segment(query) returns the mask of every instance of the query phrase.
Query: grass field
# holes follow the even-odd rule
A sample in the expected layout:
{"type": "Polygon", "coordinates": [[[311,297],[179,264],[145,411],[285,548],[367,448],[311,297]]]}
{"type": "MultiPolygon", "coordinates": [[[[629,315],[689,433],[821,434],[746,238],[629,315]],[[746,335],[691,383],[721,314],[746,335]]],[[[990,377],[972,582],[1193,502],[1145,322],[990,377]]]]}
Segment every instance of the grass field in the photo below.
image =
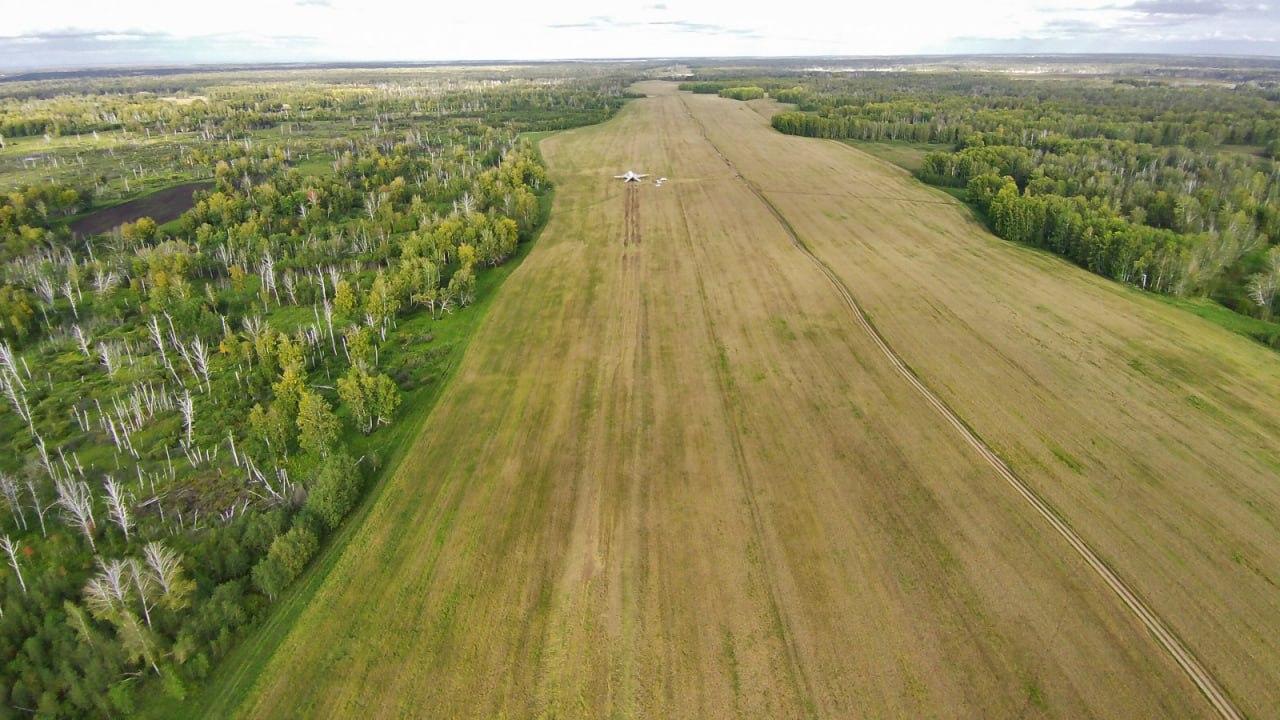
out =
{"type": "Polygon", "coordinates": [[[1210,666],[1245,711],[1260,718],[1280,713],[1279,651],[1270,638],[1280,614],[1275,582],[1280,575],[1280,545],[1276,541],[1280,502],[1280,365],[1274,352],[1243,340],[1167,303],[1086,273],[1043,253],[995,240],[947,196],[869,162],[857,151],[833,142],[804,142],[769,134],[758,114],[687,98],[743,174],[753,177],[820,255],[856,293],[881,330],[915,370],[1117,568],[1210,666]],[[760,142],[730,142],[752,132],[760,142]],[[832,162],[832,152],[849,156],[845,162],[832,162]]]}
{"type": "Polygon", "coordinates": [[[1191,681],[1077,555],[899,373],[743,175],[862,304],[879,330],[917,374],[1147,600],[1247,712],[1260,717],[1277,713],[1276,592],[1280,374],[1273,354],[1204,320],[985,233],[953,199],[848,146],[775,134],[761,111],[735,100],[675,94],[673,84],[656,84],[605,125],[558,134],[541,143],[558,186],[554,215],[538,245],[501,290],[419,437],[281,637],[240,661],[256,669],[223,684],[241,716],[608,717],[1199,717],[1212,712],[1191,681]],[[670,177],[669,184],[637,188],[638,235],[625,230],[624,188],[609,177],[628,168],[670,177]]]}

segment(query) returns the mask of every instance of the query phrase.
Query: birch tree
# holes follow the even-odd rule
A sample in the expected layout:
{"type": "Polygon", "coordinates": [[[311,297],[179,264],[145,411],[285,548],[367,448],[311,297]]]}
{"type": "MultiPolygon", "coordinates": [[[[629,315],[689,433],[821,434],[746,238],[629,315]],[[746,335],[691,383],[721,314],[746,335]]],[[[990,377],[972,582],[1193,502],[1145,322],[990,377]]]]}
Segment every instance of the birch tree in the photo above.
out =
{"type": "Polygon", "coordinates": [[[96,618],[113,622],[119,614],[128,611],[130,599],[130,589],[128,573],[129,567],[128,562],[120,560],[104,561],[99,558],[99,572],[88,580],[84,588],[85,604],[96,618]]]}
{"type": "Polygon", "coordinates": [[[1270,319],[1274,300],[1280,288],[1280,246],[1271,249],[1268,255],[1269,266],[1249,279],[1247,286],[1250,299],[1260,308],[1263,319],[1270,319]]]}
{"type": "Polygon", "coordinates": [[[208,349],[205,343],[199,337],[195,337],[190,344],[190,354],[195,368],[204,381],[206,392],[211,392],[210,374],[209,361],[210,361],[208,349]]]}
{"type": "Polygon", "coordinates": [[[364,374],[359,368],[353,365],[349,372],[337,381],[337,390],[339,398],[347,408],[353,420],[355,420],[361,432],[367,434],[372,430],[372,423],[362,378],[364,374]]]}
{"type": "Polygon", "coordinates": [[[6,375],[0,375],[0,384],[13,411],[22,420],[27,423],[29,431],[34,435],[35,431],[33,419],[29,405],[26,398],[25,389],[16,373],[10,373],[6,375]]]}
{"type": "Polygon", "coordinates": [[[279,297],[276,285],[275,260],[269,252],[264,254],[259,267],[263,285],[262,288],[264,296],[269,294],[275,297],[277,304],[281,303],[279,297]]]}
{"type": "Polygon", "coordinates": [[[144,662],[149,665],[157,675],[161,674],[157,662],[156,641],[152,632],[140,622],[136,614],[129,612],[124,612],[117,617],[116,624],[117,637],[130,660],[136,662],[144,662]]]}
{"type": "Polygon", "coordinates": [[[96,526],[93,514],[93,506],[92,495],[86,482],[67,479],[58,479],[54,482],[57,493],[57,503],[63,510],[69,522],[79,528],[89,542],[92,549],[96,550],[96,545],[94,537],[96,526]]]}
{"type": "Polygon", "coordinates": [[[111,475],[107,475],[104,484],[109,515],[110,519],[118,525],[123,533],[127,543],[133,523],[128,506],[131,499],[129,492],[121,489],[121,487],[111,475]]]}
{"type": "Polygon", "coordinates": [[[98,573],[87,582],[84,589],[85,604],[95,617],[112,623],[116,628],[117,638],[131,661],[145,661],[159,674],[159,669],[156,663],[155,640],[148,627],[144,627],[131,606],[135,593],[135,577],[133,570],[137,561],[122,560],[100,561],[98,573]]]}
{"type": "Polygon", "coordinates": [[[8,534],[0,536],[0,549],[3,549],[8,556],[9,562],[15,573],[24,594],[27,592],[25,581],[20,568],[17,556],[17,551],[20,544],[12,540],[8,534]]]}
{"type": "Polygon", "coordinates": [[[79,319],[77,302],[75,289],[69,280],[62,285],[62,292],[69,302],[75,318],[79,319]]]}
{"type": "Polygon", "coordinates": [[[358,366],[353,366],[345,376],[339,379],[337,385],[339,397],[348,408],[364,435],[373,431],[375,425],[389,424],[392,416],[400,403],[399,391],[394,382],[386,374],[370,375],[358,366]]]}
{"type": "Polygon", "coordinates": [[[45,513],[53,505],[45,505],[42,499],[34,481],[29,479],[26,482],[26,487],[32,500],[32,506],[38,516],[42,537],[47,536],[47,532],[45,520],[45,513]]]}
{"type": "Polygon", "coordinates": [[[149,569],[135,558],[131,558],[126,561],[129,569],[129,575],[148,629],[152,627],[152,621],[150,613],[155,603],[155,597],[158,591],[158,585],[149,569]]]}
{"type": "Polygon", "coordinates": [[[25,385],[20,376],[15,359],[16,356],[9,343],[0,341],[0,372],[0,377],[8,376],[12,379],[6,382],[16,383],[18,388],[25,391],[25,385]]]}
{"type": "Polygon", "coordinates": [[[148,325],[148,330],[153,343],[160,354],[162,362],[166,368],[174,378],[175,382],[181,383],[171,362],[170,361],[166,351],[164,337],[159,324],[157,316],[153,314],[148,325]]]}
{"type": "Polygon", "coordinates": [[[92,353],[89,347],[87,338],[79,324],[73,325],[72,331],[78,346],[87,359],[92,358],[92,353]]]}
{"type": "Polygon", "coordinates": [[[299,400],[297,422],[299,433],[299,444],[303,449],[321,456],[326,455],[337,439],[340,427],[339,422],[329,405],[321,396],[312,391],[303,391],[299,400]]]}
{"type": "Polygon", "coordinates": [[[186,607],[189,595],[195,588],[194,583],[186,578],[182,570],[181,556],[158,541],[153,541],[144,546],[144,558],[145,566],[160,590],[159,603],[171,611],[175,611],[186,607]]]}
{"type": "Polygon", "coordinates": [[[121,358],[121,350],[118,344],[113,343],[99,342],[98,347],[100,361],[106,370],[109,377],[114,377],[119,369],[121,358]]]}
{"type": "Polygon", "coordinates": [[[18,526],[24,530],[28,527],[20,498],[18,486],[14,478],[6,473],[0,472],[0,492],[3,496],[18,526]]]}
{"type": "Polygon", "coordinates": [[[194,416],[195,412],[194,407],[194,403],[189,391],[184,389],[183,397],[179,401],[179,406],[183,416],[186,440],[186,444],[189,448],[193,442],[194,416]]]}

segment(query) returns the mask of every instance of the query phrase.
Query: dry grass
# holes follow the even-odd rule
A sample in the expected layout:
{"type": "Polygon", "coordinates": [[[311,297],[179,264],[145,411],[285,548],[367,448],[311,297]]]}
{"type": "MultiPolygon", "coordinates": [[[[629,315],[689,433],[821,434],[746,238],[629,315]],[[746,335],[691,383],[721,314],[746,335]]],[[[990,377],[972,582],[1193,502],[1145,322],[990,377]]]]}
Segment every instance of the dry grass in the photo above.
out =
{"type": "Polygon", "coordinates": [[[1275,353],[1147,296],[1086,273],[1046,254],[999,241],[973,222],[967,211],[942,193],[922,187],[904,173],[841,144],[772,134],[759,114],[691,97],[688,101],[745,176],[751,177],[852,289],[898,352],[1135,587],[1210,667],[1245,711],[1260,718],[1280,713],[1280,648],[1274,642],[1280,610],[1280,360],[1275,353]]]}
{"type": "Polygon", "coordinates": [[[1274,489],[1257,478],[1274,456],[1274,357],[1205,323],[984,235],[947,198],[917,186],[892,166],[836,144],[775,135],[762,115],[735,101],[674,95],[671,85],[656,84],[608,124],[557,135],[542,142],[559,186],[553,218],[539,245],[504,286],[420,440],[254,688],[242,716],[606,717],[1194,717],[1210,712],[1192,685],[1093,575],[893,369],[770,213],[714,151],[684,109],[686,101],[741,170],[752,177],[869,306],[876,322],[930,383],[1139,587],[1238,695],[1267,692],[1276,667],[1262,633],[1277,626],[1248,562],[1264,576],[1275,566],[1274,489]],[[638,188],[642,242],[624,246],[624,188],[608,177],[629,167],[672,178],[666,186],[638,188]],[[1246,560],[1207,561],[1231,537],[1246,560]],[[1173,389],[1157,372],[1191,359],[1173,389]],[[1193,600],[1219,610],[1215,617],[1185,617],[1193,600]]]}

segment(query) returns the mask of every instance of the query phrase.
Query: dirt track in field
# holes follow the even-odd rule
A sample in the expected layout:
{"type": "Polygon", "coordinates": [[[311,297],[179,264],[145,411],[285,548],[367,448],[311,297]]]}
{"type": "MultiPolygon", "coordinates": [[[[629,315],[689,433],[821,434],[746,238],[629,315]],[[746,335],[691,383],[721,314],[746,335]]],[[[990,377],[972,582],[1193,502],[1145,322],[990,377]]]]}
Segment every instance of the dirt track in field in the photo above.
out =
{"type": "Polygon", "coordinates": [[[635,245],[640,243],[641,238],[639,205],[640,183],[628,182],[624,184],[624,221],[625,231],[623,245],[635,245]]]}
{"type": "Polygon", "coordinates": [[[538,245],[504,286],[418,442],[258,680],[240,715],[480,717],[1212,717],[1214,710],[1190,679],[1081,556],[1011,488],[902,373],[773,215],[772,204],[842,285],[855,289],[871,323],[944,402],[1131,584],[1253,715],[1274,714],[1274,599],[1257,584],[1275,570],[1274,489],[1256,479],[1278,448],[1270,434],[1275,373],[1249,343],[1048,259],[995,241],[966,219],[962,210],[868,156],[829,143],[779,136],[745,103],[677,94],[656,83],[611,122],[542,141],[558,190],[552,220],[538,245]],[[611,177],[627,167],[672,178],[662,189],[642,186],[630,219],[625,186],[611,177]],[[1185,344],[1210,371],[1176,375],[1176,390],[1151,377],[1189,362],[1185,344]],[[644,229],[643,245],[621,243],[632,220],[644,229]],[[1224,546],[1241,560],[1209,561],[1224,546]]]}

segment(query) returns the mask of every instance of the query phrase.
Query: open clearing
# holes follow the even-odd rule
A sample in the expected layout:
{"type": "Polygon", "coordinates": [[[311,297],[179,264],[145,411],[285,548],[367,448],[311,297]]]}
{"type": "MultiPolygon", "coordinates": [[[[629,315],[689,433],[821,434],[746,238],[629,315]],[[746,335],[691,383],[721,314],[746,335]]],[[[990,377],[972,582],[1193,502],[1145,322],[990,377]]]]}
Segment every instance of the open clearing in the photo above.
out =
{"type": "Polygon", "coordinates": [[[1280,574],[1280,375],[1275,354],[1186,313],[985,233],[947,195],[924,188],[896,167],[840,144],[778,135],[747,103],[677,93],[656,82],[614,120],[542,141],[558,187],[554,215],[538,245],[502,288],[421,436],[239,708],[242,716],[617,717],[1199,717],[1215,712],[1187,675],[1083,559],[896,368],[815,263],[793,243],[786,224],[857,299],[884,338],[920,378],[1133,588],[1247,713],[1261,718],[1280,711],[1277,578],[1280,574]],[[672,178],[664,187],[627,187],[609,178],[628,167],[672,178]]]}

